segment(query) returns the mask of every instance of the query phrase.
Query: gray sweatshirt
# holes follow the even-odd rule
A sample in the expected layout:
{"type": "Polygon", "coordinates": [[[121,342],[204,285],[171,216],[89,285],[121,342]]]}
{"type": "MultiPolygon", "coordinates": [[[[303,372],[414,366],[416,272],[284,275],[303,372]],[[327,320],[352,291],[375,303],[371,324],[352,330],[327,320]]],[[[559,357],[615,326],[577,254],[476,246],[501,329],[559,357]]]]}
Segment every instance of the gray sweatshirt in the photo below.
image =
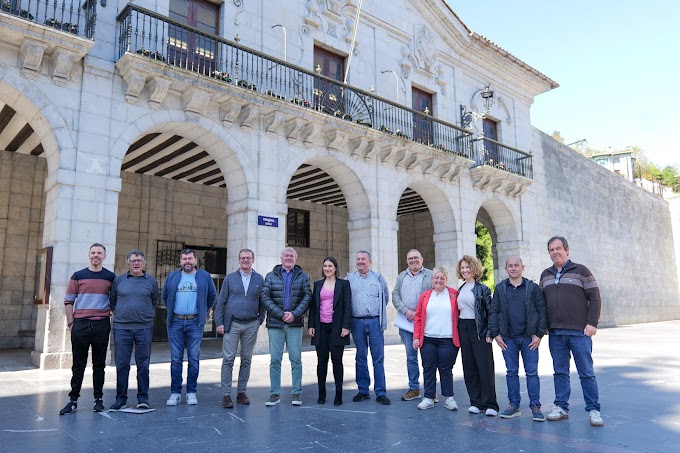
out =
{"type": "Polygon", "coordinates": [[[116,277],[112,285],[109,298],[111,309],[114,314],[113,327],[125,330],[133,330],[153,327],[154,311],[159,298],[158,284],[155,278],[145,273],[137,278],[128,272],[116,277]]]}

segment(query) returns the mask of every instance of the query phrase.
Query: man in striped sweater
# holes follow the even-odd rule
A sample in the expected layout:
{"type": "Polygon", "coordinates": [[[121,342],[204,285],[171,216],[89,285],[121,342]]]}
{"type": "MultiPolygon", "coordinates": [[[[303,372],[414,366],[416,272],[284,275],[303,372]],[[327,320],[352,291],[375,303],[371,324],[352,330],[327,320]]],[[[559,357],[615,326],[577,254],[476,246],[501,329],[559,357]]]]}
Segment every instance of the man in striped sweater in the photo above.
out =
{"type": "Polygon", "coordinates": [[[599,392],[592,359],[592,337],[596,334],[601,310],[601,301],[598,285],[590,270],[584,265],[572,262],[569,258],[569,247],[565,237],[555,236],[548,241],[548,251],[553,265],[543,271],[540,281],[546,303],[549,334],[549,347],[553,361],[555,394],[554,409],[546,418],[550,421],[557,421],[569,418],[570,376],[570,359],[573,357],[581,383],[586,410],[589,414],[590,424],[597,427],[605,426],[600,413],[599,392]]]}
{"type": "Polygon", "coordinates": [[[64,301],[67,325],[71,335],[72,353],[73,360],[70,399],[66,406],[60,411],[60,415],[72,413],[77,409],[77,404],[87,363],[89,349],[92,348],[93,387],[95,400],[93,410],[100,413],[105,410],[102,398],[105,378],[105,364],[110,332],[110,316],[109,293],[116,274],[104,268],[102,264],[106,256],[106,248],[98,242],[90,246],[89,253],[90,266],[74,273],[68,284],[64,301]]]}

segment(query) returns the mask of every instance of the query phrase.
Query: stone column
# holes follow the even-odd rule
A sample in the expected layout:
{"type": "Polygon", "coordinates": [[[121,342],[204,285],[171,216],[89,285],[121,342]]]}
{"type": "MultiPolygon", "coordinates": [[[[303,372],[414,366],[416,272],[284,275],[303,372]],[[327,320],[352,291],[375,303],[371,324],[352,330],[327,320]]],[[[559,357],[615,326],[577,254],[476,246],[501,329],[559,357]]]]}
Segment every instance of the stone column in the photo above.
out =
{"type": "MultiPolygon", "coordinates": [[[[458,251],[459,250],[458,235],[455,229],[448,231],[441,231],[433,235],[433,239],[435,248],[435,258],[434,263],[426,267],[443,266],[449,270],[449,281],[455,281],[455,267],[459,258],[458,251]]],[[[451,225],[451,227],[455,227],[455,225],[451,225]]]]}
{"type": "Polygon", "coordinates": [[[72,273],[89,265],[88,254],[90,245],[95,242],[101,243],[107,247],[107,258],[103,265],[112,270],[115,251],[118,199],[121,186],[121,178],[61,169],[48,176],[45,184],[46,196],[45,223],[43,237],[43,247],[53,246],[52,274],[49,304],[39,307],[37,317],[35,349],[32,353],[33,364],[43,369],[66,368],[71,367],[71,346],[65,319],[63,303],[67,284],[72,273]]]}

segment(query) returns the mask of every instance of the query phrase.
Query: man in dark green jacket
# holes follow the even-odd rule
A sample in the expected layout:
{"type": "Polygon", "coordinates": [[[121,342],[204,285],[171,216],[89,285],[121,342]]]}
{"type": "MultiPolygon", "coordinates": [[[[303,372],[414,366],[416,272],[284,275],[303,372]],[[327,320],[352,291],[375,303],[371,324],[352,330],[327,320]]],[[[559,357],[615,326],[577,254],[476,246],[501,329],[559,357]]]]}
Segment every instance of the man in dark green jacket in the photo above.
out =
{"type": "Polygon", "coordinates": [[[508,408],[500,414],[500,418],[513,418],[521,415],[520,408],[520,389],[518,373],[519,367],[519,356],[521,352],[526,377],[529,402],[533,421],[544,422],[545,418],[541,411],[540,394],[540,381],[538,375],[539,345],[547,327],[547,318],[545,301],[541,290],[538,285],[522,276],[524,265],[519,257],[511,257],[506,260],[505,269],[509,277],[496,285],[490,310],[489,323],[490,334],[501,348],[507,369],[506,378],[509,402],[508,408]]]}
{"type": "Polygon", "coordinates": [[[260,295],[260,301],[267,311],[267,318],[266,325],[268,329],[269,345],[271,359],[270,364],[270,397],[266,402],[266,406],[274,406],[280,403],[281,385],[281,367],[284,345],[287,345],[292,372],[292,404],[298,406],[302,405],[301,397],[302,387],[302,369],[301,352],[303,317],[311,304],[312,294],[308,276],[300,267],[296,265],[297,253],[293,248],[284,248],[281,253],[281,265],[275,266],[273,270],[266,275],[260,295]]]}

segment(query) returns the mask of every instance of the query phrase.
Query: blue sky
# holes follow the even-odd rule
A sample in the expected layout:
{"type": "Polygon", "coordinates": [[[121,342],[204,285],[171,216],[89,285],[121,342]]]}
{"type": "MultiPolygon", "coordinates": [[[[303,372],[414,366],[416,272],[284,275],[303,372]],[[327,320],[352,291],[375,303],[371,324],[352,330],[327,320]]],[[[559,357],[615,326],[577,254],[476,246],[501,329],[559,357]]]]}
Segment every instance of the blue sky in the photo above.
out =
{"type": "Polygon", "coordinates": [[[486,37],[557,82],[560,87],[537,97],[531,110],[532,124],[547,133],[560,131],[567,144],[585,138],[591,148],[599,150],[619,150],[629,146],[639,146],[652,161],[660,165],[680,164],[680,137],[677,111],[680,107],[680,23],[680,3],[672,0],[650,0],[644,1],[620,0],[616,2],[602,1],[499,0],[477,1],[447,0],[452,8],[470,29],[486,37]]]}

